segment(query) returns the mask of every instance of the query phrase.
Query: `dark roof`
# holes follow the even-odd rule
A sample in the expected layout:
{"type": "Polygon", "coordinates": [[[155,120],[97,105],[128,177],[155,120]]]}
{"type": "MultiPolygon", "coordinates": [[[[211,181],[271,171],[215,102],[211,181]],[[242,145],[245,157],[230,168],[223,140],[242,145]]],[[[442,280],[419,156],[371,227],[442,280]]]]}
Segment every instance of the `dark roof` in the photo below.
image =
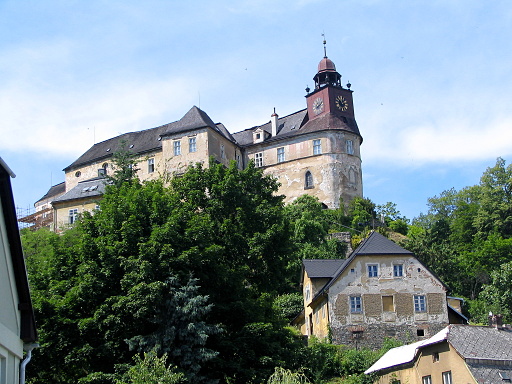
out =
{"type": "MultiPolygon", "coordinates": [[[[304,109],[289,115],[279,118],[278,119],[278,127],[276,136],[264,141],[266,143],[272,140],[282,138],[294,136],[299,134],[302,126],[307,119],[307,110],[304,109]]],[[[240,146],[248,146],[253,144],[253,131],[259,128],[271,134],[271,123],[270,121],[262,125],[253,127],[233,134],[233,137],[240,146]]]]}
{"type": "Polygon", "coordinates": [[[512,365],[492,365],[477,363],[466,363],[470,371],[476,380],[477,384],[483,384],[510,383],[510,381],[504,381],[500,374],[506,372],[511,379],[512,377],[512,365]]]}
{"type": "Polygon", "coordinates": [[[53,200],[52,203],[57,203],[77,199],[89,198],[103,195],[105,190],[106,179],[102,178],[96,178],[80,182],[74,187],[69,191],[53,200]]]}
{"type": "Polygon", "coordinates": [[[37,334],[27,275],[26,271],[17,221],[16,213],[10,178],[15,176],[0,156],[0,199],[7,235],[7,244],[12,263],[18,300],[18,305],[21,315],[20,338],[25,342],[33,342],[37,340],[37,334]]]}
{"type": "Polygon", "coordinates": [[[343,263],[344,263],[348,260],[342,259],[313,259],[309,260],[307,259],[303,261],[304,268],[310,278],[332,278],[343,263]]]}
{"type": "Polygon", "coordinates": [[[370,235],[360,243],[360,244],[353,252],[353,254],[362,255],[391,255],[389,254],[397,255],[401,254],[410,255],[413,253],[401,247],[394,242],[390,240],[376,231],[372,231],[370,235]]]}
{"type": "Polygon", "coordinates": [[[65,182],[61,182],[63,183],[60,183],[51,187],[45,195],[37,201],[36,202],[36,203],[43,200],[56,196],[63,194],[65,191],[65,182]]]}
{"type": "Polygon", "coordinates": [[[359,136],[362,143],[362,138],[357,125],[355,118],[351,117],[346,117],[338,116],[332,113],[327,113],[310,120],[301,128],[300,133],[302,134],[319,131],[330,130],[341,130],[351,132],[359,136]]]}
{"type": "Polygon", "coordinates": [[[194,105],[181,119],[175,122],[168,124],[166,131],[161,135],[163,136],[182,132],[202,128],[209,127],[215,130],[218,130],[217,126],[206,113],[194,105]]]}
{"type": "Polygon", "coordinates": [[[467,359],[506,360],[512,362],[512,332],[508,330],[499,330],[493,327],[481,326],[471,326],[451,325],[448,335],[448,340],[461,356],[467,359]]]}
{"type": "Polygon", "coordinates": [[[135,154],[141,154],[152,151],[162,149],[161,136],[169,135],[197,129],[209,127],[225,137],[229,140],[234,141],[233,137],[222,124],[215,124],[205,112],[195,106],[193,106],[180,120],[154,128],[123,134],[99,143],[95,144],[71,164],[64,169],[65,173],[70,170],[92,162],[111,157],[113,153],[120,149],[121,142],[126,141],[127,149],[135,154]]]}

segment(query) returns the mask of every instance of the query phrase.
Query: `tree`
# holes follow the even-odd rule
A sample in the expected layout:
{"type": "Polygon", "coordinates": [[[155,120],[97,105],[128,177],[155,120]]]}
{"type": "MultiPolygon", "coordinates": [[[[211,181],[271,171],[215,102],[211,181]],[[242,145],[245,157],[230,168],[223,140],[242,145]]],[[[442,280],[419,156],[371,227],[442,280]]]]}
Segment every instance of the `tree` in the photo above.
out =
{"type": "Polygon", "coordinates": [[[139,355],[134,356],[134,365],[128,371],[123,379],[116,379],[115,384],[178,384],[186,382],[184,375],[181,373],[177,372],[175,367],[169,367],[166,362],[167,358],[166,353],[159,358],[155,350],[147,353],[143,353],[144,359],[139,355]]]}
{"type": "Polygon", "coordinates": [[[512,322],[512,292],[510,288],[512,283],[512,261],[501,265],[499,269],[491,273],[492,281],[488,284],[484,285],[481,297],[486,303],[486,309],[498,314],[502,314],[504,323],[512,322]]]}

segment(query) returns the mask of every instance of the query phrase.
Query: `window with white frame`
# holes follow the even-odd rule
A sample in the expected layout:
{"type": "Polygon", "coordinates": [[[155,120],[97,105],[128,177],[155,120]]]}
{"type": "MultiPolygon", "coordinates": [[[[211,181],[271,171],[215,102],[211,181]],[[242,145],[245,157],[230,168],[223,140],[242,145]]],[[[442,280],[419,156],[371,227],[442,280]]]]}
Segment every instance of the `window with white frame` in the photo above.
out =
{"type": "Polygon", "coordinates": [[[351,140],[346,140],[346,150],[347,154],[349,154],[353,155],[354,151],[353,146],[353,141],[351,140]]]}
{"type": "Polygon", "coordinates": [[[181,141],[177,140],[173,142],[173,151],[175,156],[181,155],[181,141]]]}
{"type": "Polygon", "coordinates": [[[367,265],[368,277],[372,278],[374,277],[378,277],[378,264],[369,264],[367,265]]]}
{"type": "Polygon", "coordinates": [[[313,154],[316,155],[322,154],[321,141],[320,139],[316,139],[314,140],[313,141],[313,154]]]}
{"type": "Polygon", "coordinates": [[[451,371],[445,371],[447,372],[443,372],[442,375],[443,384],[452,384],[452,378],[451,371]]]}
{"type": "Polygon", "coordinates": [[[196,137],[189,137],[189,152],[191,153],[196,152],[196,137]]]}
{"type": "Polygon", "coordinates": [[[403,277],[403,265],[401,264],[394,264],[393,267],[393,276],[396,277],[403,277]]]}
{"type": "Polygon", "coordinates": [[[279,147],[281,148],[277,148],[277,159],[278,163],[284,162],[285,160],[285,151],[284,147],[279,147]]]}
{"type": "Polygon", "coordinates": [[[261,153],[256,153],[254,157],[255,165],[257,167],[262,167],[263,165],[263,153],[259,152],[261,153]]]}
{"type": "Polygon", "coordinates": [[[362,313],[362,301],[361,296],[350,296],[350,312],[353,313],[362,313]]]}
{"type": "Polygon", "coordinates": [[[155,167],[154,158],[149,158],[148,161],[148,173],[153,173],[155,169],[155,167]]]}
{"type": "Polygon", "coordinates": [[[426,299],[424,295],[414,295],[414,308],[415,312],[426,312],[426,299]]]}
{"type": "Polygon", "coordinates": [[[70,209],[69,211],[68,218],[68,222],[69,224],[73,224],[76,222],[78,215],[78,209],[74,208],[76,209],[70,209]]]}
{"type": "Polygon", "coordinates": [[[308,283],[305,288],[305,295],[306,301],[307,303],[310,299],[311,293],[311,287],[309,283],[308,283]]]}
{"type": "Polygon", "coordinates": [[[430,375],[426,376],[423,376],[422,379],[422,384],[432,384],[432,380],[430,375]]]}

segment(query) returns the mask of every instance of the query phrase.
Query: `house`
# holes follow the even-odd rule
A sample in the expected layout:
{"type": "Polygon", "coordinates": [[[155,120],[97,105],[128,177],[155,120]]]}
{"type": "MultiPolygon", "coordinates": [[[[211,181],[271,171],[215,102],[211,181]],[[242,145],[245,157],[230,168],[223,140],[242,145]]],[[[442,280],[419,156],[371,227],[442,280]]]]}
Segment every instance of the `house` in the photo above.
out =
{"type": "Polygon", "coordinates": [[[18,228],[10,178],[15,176],[4,161],[0,157],[0,304],[0,383],[19,383],[20,377],[24,377],[24,369],[30,358],[32,349],[37,338],[35,323],[24,260],[18,228]],[[23,358],[24,348],[27,352],[27,357],[21,365],[20,364],[23,358]]]}
{"type": "MultiPolygon", "coordinates": [[[[244,169],[251,161],[265,172],[274,175],[280,183],[279,194],[285,195],[285,202],[290,203],[305,193],[315,196],[328,208],[338,208],[342,204],[347,204],[355,197],[361,197],[363,193],[360,148],[362,140],[355,118],[351,84],[342,85],[341,77],[332,61],[326,55],[319,63],[317,72],[313,79],[315,83],[315,89],[306,89],[306,108],[282,117],[274,111],[266,123],[231,134],[222,123],[215,123],[206,112],[194,106],[180,119],[174,122],[153,128],[124,134],[96,144],[65,168],[65,195],[82,183],[112,172],[112,154],[118,150],[121,143],[125,143],[128,150],[132,151],[138,162],[138,177],[142,180],[150,180],[158,177],[183,173],[189,165],[199,162],[207,165],[210,158],[227,166],[234,160],[240,169],[244,169]]],[[[61,196],[52,201],[54,212],[54,227],[58,228],[73,223],[74,212],[81,213],[94,205],[92,201],[86,201],[80,196],[75,201],[61,196]]]]}
{"type": "Polygon", "coordinates": [[[489,384],[510,383],[512,378],[512,330],[501,327],[472,326],[464,325],[449,325],[431,338],[408,345],[391,349],[364,373],[378,375],[376,383],[440,384],[462,383],[475,384],[489,384]]]}
{"type": "Polygon", "coordinates": [[[448,288],[409,251],[401,247],[374,230],[346,259],[332,260],[304,260],[302,278],[304,305],[303,314],[294,321],[305,335],[323,338],[329,335],[334,343],[355,346],[379,347],[386,337],[393,337],[406,342],[424,339],[433,335],[448,325],[452,315],[452,322],[466,322],[467,320],[460,312],[460,306],[456,298],[452,298],[452,306],[448,306],[447,297],[448,288]]]}

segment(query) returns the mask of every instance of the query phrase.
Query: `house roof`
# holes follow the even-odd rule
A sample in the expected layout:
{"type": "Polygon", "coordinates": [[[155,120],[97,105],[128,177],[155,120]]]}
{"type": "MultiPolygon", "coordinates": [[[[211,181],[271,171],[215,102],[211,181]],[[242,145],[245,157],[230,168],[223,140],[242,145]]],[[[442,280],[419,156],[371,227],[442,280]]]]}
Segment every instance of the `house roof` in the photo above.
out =
{"type": "Polygon", "coordinates": [[[21,314],[20,337],[24,342],[33,342],[37,340],[37,334],[27,275],[18,228],[16,213],[10,178],[15,176],[11,169],[7,165],[0,156],[0,197],[1,207],[5,222],[5,227],[7,234],[7,244],[12,263],[18,300],[18,308],[21,314]]]}
{"type": "Polygon", "coordinates": [[[89,163],[109,158],[114,153],[121,148],[121,142],[126,141],[127,149],[135,154],[141,154],[162,149],[161,136],[165,136],[192,130],[209,127],[226,137],[229,140],[233,141],[233,137],[222,124],[215,124],[205,112],[195,106],[193,106],[180,120],[153,128],[134,132],[126,133],[93,145],[93,146],[72,163],[63,170],[66,172],[89,163]]]}
{"type": "Polygon", "coordinates": [[[507,330],[499,330],[492,327],[451,324],[430,338],[410,345],[391,349],[366,371],[366,374],[396,367],[409,363],[416,357],[419,350],[424,347],[441,342],[448,341],[457,352],[465,361],[478,383],[499,383],[501,379],[493,381],[489,378],[499,379],[499,370],[512,370],[512,332],[507,330]],[[480,377],[484,381],[478,381],[480,377]]]}
{"type": "Polygon", "coordinates": [[[358,247],[354,250],[352,255],[391,255],[389,254],[398,255],[412,255],[413,253],[401,247],[376,231],[372,231],[370,235],[360,243],[358,247]]]}
{"type": "Polygon", "coordinates": [[[305,270],[310,278],[332,278],[341,265],[347,261],[346,259],[307,259],[303,261],[303,265],[305,270]]]}
{"type": "Polygon", "coordinates": [[[96,178],[80,182],[74,187],[69,191],[53,200],[52,203],[57,203],[71,200],[89,198],[104,195],[105,189],[106,179],[102,178],[96,178]]]}
{"type": "Polygon", "coordinates": [[[36,203],[36,204],[41,201],[49,198],[63,194],[65,191],[65,182],[61,182],[61,183],[55,185],[51,187],[50,188],[44,196],[39,199],[36,203]]]}
{"type": "Polygon", "coordinates": [[[479,384],[487,384],[506,383],[510,383],[510,380],[505,382],[500,374],[507,373],[508,377],[512,378],[512,366],[508,365],[496,364],[497,365],[487,364],[466,362],[469,369],[473,376],[479,384]]]}

